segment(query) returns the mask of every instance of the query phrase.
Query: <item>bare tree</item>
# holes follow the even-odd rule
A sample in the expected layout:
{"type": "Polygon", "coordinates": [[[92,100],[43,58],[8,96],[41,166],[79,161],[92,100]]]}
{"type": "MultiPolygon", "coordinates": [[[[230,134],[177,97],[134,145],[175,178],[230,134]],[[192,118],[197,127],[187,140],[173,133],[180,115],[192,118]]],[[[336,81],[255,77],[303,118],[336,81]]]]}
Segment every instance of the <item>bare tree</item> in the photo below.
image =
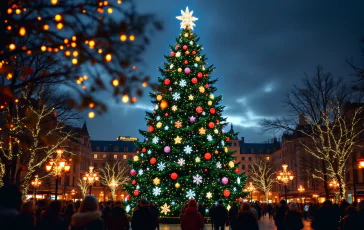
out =
{"type": "Polygon", "coordinates": [[[99,169],[100,175],[100,183],[106,186],[110,189],[112,196],[113,200],[115,197],[116,191],[119,186],[121,186],[129,180],[128,174],[127,173],[128,169],[125,164],[122,164],[122,162],[118,160],[115,161],[111,163],[107,162],[106,163],[104,167],[99,169]]]}
{"type": "Polygon", "coordinates": [[[350,115],[342,113],[346,110],[345,105],[354,95],[347,90],[346,86],[340,78],[335,78],[330,74],[323,74],[322,68],[318,67],[316,76],[311,79],[305,77],[302,88],[296,86],[287,97],[286,104],[290,110],[292,115],[304,117],[305,119],[304,123],[300,124],[290,118],[278,118],[274,120],[264,120],[262,124],[264,131],[273,129],[286,131],[286,136],[300,144],[307,153],[320,160],[320,167],[314,169],[313,177],[322,179],[324,183],[327,199],[329,194],[327,184],[330,178],[336,178],[340,184],[340,194],[343,196],[345,192],[345,185],[344,176],[346,168],[346,161],[358,144],[358,137],[363,131],[361,124],[362,120],[361,116],[362,112],[362,108],[358,105],[351,109],[350,115]]]}
{"type": "Polygon", "coordinates": [[[269,196],[269,192],[272,188],[274,184],[276,181],[275,174],[276,174],[272,166],[271,162],[263,157],[257,157],[253,162],[249,168],[249,170],[251,174],[250,178],[254,185],[260,190],[264,193],[266,201],[268,202],[269,196]]]}
{"type": "Polygon", "coordinates": [[[88,188],[89,188],[89,183],[88,185],[87,181],[82,180],[82,179],[81,177],[78,181],[77,185],[80,189],[80,191],[83,199],[86,196],[88,188]]]}

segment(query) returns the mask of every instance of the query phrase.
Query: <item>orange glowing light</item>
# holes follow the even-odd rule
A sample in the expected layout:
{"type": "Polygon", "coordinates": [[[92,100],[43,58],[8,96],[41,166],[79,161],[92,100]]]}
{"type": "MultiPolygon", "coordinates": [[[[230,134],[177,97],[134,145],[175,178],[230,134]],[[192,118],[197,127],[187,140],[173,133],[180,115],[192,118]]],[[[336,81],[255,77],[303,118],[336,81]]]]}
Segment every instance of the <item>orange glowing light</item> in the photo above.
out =
{"type": "Polygon", "coordinates": [[[88,113],[88,117],[91,119],[93,119],[95,117],[95,113],[92,111],[88,113]]]}
{"type": "Polygon", "coordinates": [[[78,62],[79,61],[75,58],[72,59],[72,64],[76,65],[78,62]]]}
{"type": "Polygon", "coordinates": [[[47,46],[41,46],[41,51],[45,52],[47,48],[45,47],[47,46]]]}
{"type": "Polygon", "coordinates": [[[16,48],[15,44],[10,44],[9,47],[10,50],[14,50],[16,48]]]}
{"type": "Polygon", "coordinates": [[[105,57],[106,61],[110,62],[112,59],[112,55],[111,54],[107,54],[105,57]]]}
{"type": "Polygon", "coordinates": [[[122,101],[123,103],[127,103],[129,100],[129,96],[125,94],[124,96],[123,94],[122,101]]]}
{"type": "Polygon", "coordinates": [[[116,79],[115,78],[112,82],[113,86],[115,86],[115,87],[119,85],[119,81],[116,79]]]}
{"type": "Polygon", "coordinates": [[[58,23],[57,25],[57,29],[60,30],[62,30],[64,26],[63,23],[58,23]]]}
{"type": "Polygon", "coordinates": [[[55,20],[58,21],[62,20],[62,16],[60,14],[56,14],[58,15],[55,15],[55,20]]]}
{"type": "Polygon", "coordinates": [[[49,30],[49,25],[46,24],[43,26],[44,30],[49,30]]]}
{"type": "Polygon", "coordinates": [[[135,40],[135,36],[134,35],[130,35],[129,37],[130,41],[134,41],[135,40]]]}
{"type": "Polygon", "coordinates": [[[20,36],[25,36],[26,32],[26,29],[23,27],[21,27],[19,31],[20,36]]]}
{"type": "Polygon", "coordinates": [[[128,37],[124,34],[123,33],[120,37],[120,40],[123,42],[125,42],[127,38],[128,37]]]}

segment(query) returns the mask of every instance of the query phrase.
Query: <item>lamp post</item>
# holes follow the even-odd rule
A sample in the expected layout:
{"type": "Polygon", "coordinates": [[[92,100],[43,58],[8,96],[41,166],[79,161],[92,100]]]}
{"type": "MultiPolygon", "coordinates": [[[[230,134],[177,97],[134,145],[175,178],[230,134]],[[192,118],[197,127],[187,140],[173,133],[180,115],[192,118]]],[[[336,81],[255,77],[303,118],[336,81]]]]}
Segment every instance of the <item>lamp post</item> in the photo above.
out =
{"type": "Polygon", "coordinates": [[[99,181],[99,177],[98,173],[94,171],[94,167],[93,166],[89,166],[89,172],[85,173],[84,177],[83,175],[83,180],[87,182],[88,183],[90,187],[89,193],[91,196],[92,189],[92,185],[97,181],[99,181]]]}
{"type": "Polygon", "coordinates": [[[335,179],[334,179],[330,181],[329,184],[329,188],[333,190],[335,195],[335,204],[337,200],[336,190],[340,187],[340,186],[339,182],[335,179]]]}
{"type": "MultiPolygon", "coordinates": [[[[354,169],[354,166],[353,169],[353,179],[354,195],[354,199],[356,203],[357,201],[357,193],[356,189],[357,177],[358,177],[357,172],[358,174],[357,170],[354,169]]],[[[364,167],[364,158],[361,158],[357,160],[358,169],[363,169],[364,167]]]]}
{"type": "Polygon", "coordinates": [[[293,172],[288,170],[288,164],[283,164],[282,166],[283,170],[279,171],[277,174],[277,180],[282,183],[284,184],[285,196],[286,201],[288,202],[287,193],[287,187],[288,183],[292,181],[294,179],[293,172]]]}
{"type": "Polygon", "coordinates": [[[298,189],[298,190],[300,193],[300,202],[303,203],[302,200],[302,194],[305,190],[305,189],[301,184],[298,189]]]}
{"type": "Polygon", "coordinates": [[[251,183],[253,182],[249,182],[249,186],[247,188],[248,191],[250,192],[251,196],[250,202],[252,202],[253,191],[254,193],[255,189],[255,186],[251,183]]]}
{"type": "Polygon", "coordinates": [[[37,188],[39,188],[39,187],[42,183],[42,182],[38,177],[38,175],[35,175],[35,178],[30,182],[32,186],[34,189],[34,197],[33,197],[36,201],[37,192],[37,188]]]}
{"type": "Polygon", "coordinates": [[[56,183],[55,200],[57,200],[58,194],[58,182],[62,175],[70,171],[70,165],[66,159],[62,158],[62,155],[64,151],[63,149],[57,149],[56,151],[57,155],[56,158],[50,160],[46,165],[46,170],[47,172],[52,174],[56,179],[56,183]]]}
{"type": "Polygon", "coordinates": [[[73,201],[74,202],[75,202],[75,198],[74,197],[76,193],[76,192],[73,188],[70,193],[72,197],[73,201]]]}

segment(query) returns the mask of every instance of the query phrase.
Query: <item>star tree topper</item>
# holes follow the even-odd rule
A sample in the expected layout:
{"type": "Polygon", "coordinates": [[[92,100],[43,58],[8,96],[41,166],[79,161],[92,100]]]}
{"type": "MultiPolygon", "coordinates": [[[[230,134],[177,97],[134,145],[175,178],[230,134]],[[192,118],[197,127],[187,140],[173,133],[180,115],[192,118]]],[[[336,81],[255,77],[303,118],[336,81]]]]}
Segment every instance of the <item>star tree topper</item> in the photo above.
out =
{"type": "Polygon", "coordinates": [[[186,7],[186,11],[181,10],[181,16],[177,16],[176,18],[181,21],[180,26],[181,24],[181,29],[186,29],[184,28],[189,27],[192,31],[193,29],[193,27],[196,26],[194,22],[195,21],[199,19],[197,18],[192,16],[193,12],[193,11],[190,12],[188,8],[189,7],[186,7]]]}

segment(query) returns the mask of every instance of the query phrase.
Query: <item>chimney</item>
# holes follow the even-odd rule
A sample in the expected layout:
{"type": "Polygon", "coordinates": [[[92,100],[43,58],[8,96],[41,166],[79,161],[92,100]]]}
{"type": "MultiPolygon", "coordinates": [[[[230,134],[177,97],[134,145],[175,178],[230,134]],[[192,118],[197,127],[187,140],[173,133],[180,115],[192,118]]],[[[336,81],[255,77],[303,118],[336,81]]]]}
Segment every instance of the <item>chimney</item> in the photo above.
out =
{"type": "Polygon", "coordinates": [[[242,144],[243,143],[245,143],[244,137],[241,137],[242,144]]]}
{"type": "Polygon", "coordinates": [[[300,113],[299,116],[299,121],[298,125],[303,126],[307,124],[306,118],[304,114],[302,113],[300,113]]]}

